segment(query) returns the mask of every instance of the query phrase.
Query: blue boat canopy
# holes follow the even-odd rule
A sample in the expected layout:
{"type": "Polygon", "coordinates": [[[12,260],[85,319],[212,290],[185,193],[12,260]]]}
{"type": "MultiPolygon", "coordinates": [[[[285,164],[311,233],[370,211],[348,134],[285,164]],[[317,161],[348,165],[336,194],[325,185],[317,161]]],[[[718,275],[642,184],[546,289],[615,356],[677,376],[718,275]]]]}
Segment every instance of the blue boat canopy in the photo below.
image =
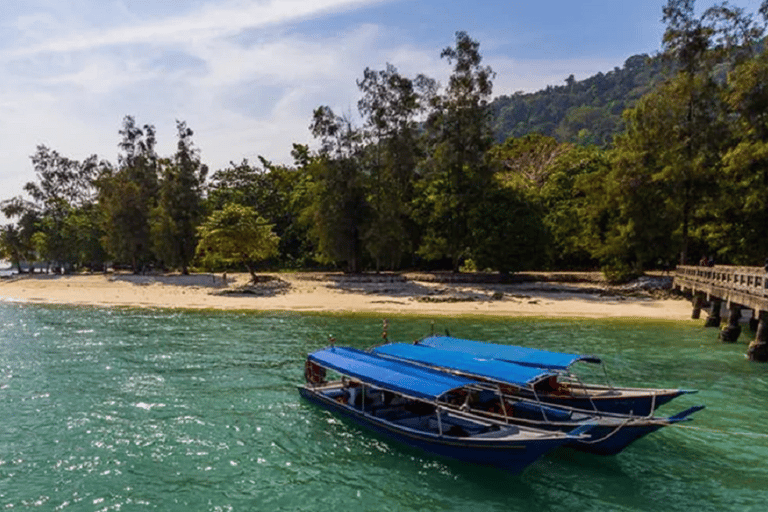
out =
{"type": "Polygon", "coordinates": [[[308,359],[315,363],[371,385],[415,398],[434,400],[446,393],[473,383],[473,380],[418,366],[414,364],[385,358],[352,348],[346,347],[332,347],[309,354],[308,359]]]}
{"type": "Polygon", "coordinates": [[[443,336],[430,336],[419,341],[418,345],[439,349],[471,354],[478,358],[512,362],[521,365],[557,370],[565,370],[578,360],[591,363],[601,363],[600,358],[594,356],[554,352],[510,345],[503,345],[443,336]]]}
{"type": "Polygon", "coordinates": [[[426,346],[400,343],[391,343],[374,348],[372,352],[376,354],[431,365],[450,370],[467,373],[497,382],[512,384],[523,387],[531,385],[554,374],[550,370],[521,365],[506,361],[480,358],[468,353],[437,349],[426,346]]]}

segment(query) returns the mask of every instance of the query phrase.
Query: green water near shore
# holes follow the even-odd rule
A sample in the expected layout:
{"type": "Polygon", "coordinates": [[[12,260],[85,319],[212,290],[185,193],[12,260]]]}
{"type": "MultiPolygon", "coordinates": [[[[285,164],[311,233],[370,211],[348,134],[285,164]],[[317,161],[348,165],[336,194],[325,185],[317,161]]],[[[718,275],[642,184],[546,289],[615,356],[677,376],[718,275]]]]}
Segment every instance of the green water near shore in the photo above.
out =
{"type": "MultiPolygon", "coordinates": [[[[668,427],[641,440],[616,457],[599,457],[563,449],[550,454],[516,477],[499,470],[438,459],[377,437],[299,398],[295,386],[301,382],[305,353],[323,346],[331,333],[342,344],[364,348],[381,341],[381,321],[374,317],[111,310],[0,304],[0,508],[52,510],[486,510],[764,510],[768,497],[768,367],[744,359],[749,332],[735,345],[718,344],[715,332],[696,323],[521,319],[437,319],[435,329],[455,336],[598,354],[604,358],[615,384],[694,388],[700,392],[674,400],[659,412],[669,415],[700,402],[708,406],[684,427],[668,427]]],[[[389,338],[408,342],[431,332],[429,319],[390,317],[389,338]]]]}

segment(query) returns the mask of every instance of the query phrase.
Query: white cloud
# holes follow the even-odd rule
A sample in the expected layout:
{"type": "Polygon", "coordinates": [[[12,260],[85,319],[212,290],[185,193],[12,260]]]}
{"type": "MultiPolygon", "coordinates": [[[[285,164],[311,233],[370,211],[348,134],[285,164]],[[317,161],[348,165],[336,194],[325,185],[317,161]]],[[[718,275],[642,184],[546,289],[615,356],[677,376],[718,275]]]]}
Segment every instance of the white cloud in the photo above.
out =
{"type": "MultiPolygon", "coordinates": [[[[328,13],[348,10],[380,2],[383,0],[275,0],[267,2],[258,2],[242,0],[232,0],[222,3],[205,4],[202,8],[181,16],[136,24],[133,19],[129,24],[115,24],[105,29],[97,28],[85,29],[79,28],[62,36],[44,39],[40,42],[10,51],[7,56],[19,57],[43,53],[65,53],[91,50],[108,46],[144,44],[157,45],[198,43],[238,33],[242,30],[297,21],[323,15],[328,13]]],[[[46,31],[40,31],[40,37],[47,31],[59,32],[64,30],[61,25],[57,26],[50,16],[42,14],[20,20],[19,29],[26,30],[41,19],[45,20],[46,31]]]]}
{"type": "MultiPolygon", "coordinates": [[[[284,0],[269,3],[231,1],[202,8],[178,17],[130,25],[84,30],[85,19],[57,24],[58,14],[52,11],[23,15],[14,20],[18,30],[26,31],[13,47],[0,53],[0,139],[0,182],[6,198],[21,192],[23,183],[34,179],[29,159],[37,144],[45,144],[72,158],[83,158],[94,152],[114,162],[123,115],[134,115],[139,124],[150,123],[157,126],[161,154],[172,153],[175,143],[175,119],[186,120],[196,133],[195,142],[213,168],[261,154],[276,161],[288,161],[292,142],[307,142],[311,109],[322,103],[342,104],[355,93],[354,77],[363,70],[363,61],[379,42],[375,26],[352,27],[334,36],[310,39],[298,35],[285,36],[278,30],[265,30],[260,42],[247,46],[232,36],[243,30],[295,21],[381,2],[377,0],[284,0]],[[266,103],[255,118],[238,110],[238,102],[261,101],[266,103]],[[270,98],[248,98],[249,85],[272,88],[270,98]],[[64,35],[64,24],[78,28],[77,35],[64,35]],[[232,91],[239,87],[245,97],[233,97],[232,91]]],[[[128,19],[119,1],[105,5],[111,18],[128,19]]]]}

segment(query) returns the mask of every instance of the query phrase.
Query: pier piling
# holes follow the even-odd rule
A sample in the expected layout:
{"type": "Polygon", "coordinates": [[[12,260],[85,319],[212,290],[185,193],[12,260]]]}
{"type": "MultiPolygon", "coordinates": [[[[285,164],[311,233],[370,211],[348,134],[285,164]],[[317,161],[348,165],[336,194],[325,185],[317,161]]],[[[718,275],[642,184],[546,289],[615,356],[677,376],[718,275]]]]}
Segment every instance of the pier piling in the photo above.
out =
{"type": "Polygon", "coordinates": [[[755,340],[750,343],[747,355],[750,360],[768,362],[768,267],[746,267],[718,265],[713,267],[697,266],[678,266],[675,271],[673,286],[683,292],[692,293],[693,309],[692,318],[698,318],[703,307],[705,297],[711,304],[705,325],[709,327],[718,327],[721,323],[721,309],[724,301],[728,306],[728,317],[727,324],[719,333],[718,338],[723,342],[736,342],[742,330],[739,320],[743,308],[754,310],[754,315],[749,327],[756,330],[755,340]]]}
{"type": "Polygon", "coordinates": [[[704,294],[697,292],[693,296],[692,302],[693,306],[693,309],[691,317],[693,319],[700,319],[701,310],[703,306],[704,300],[704,294]]]}
{"type": "Polygon", "coordinates": [[[721,323],[721,316],[722,300],[714,297],[711,301],[709,315],[705,322],[705,327],[719,327],[721,323]]]}
{"type": "Polygon", "coordinates": [[[731,304],[729,307],[728,321],[726,326],[720,331],[719,336],[720,341],[725,342],[732,343],[737,341],[742,329],[739,323],[741,316],[741,306],[737,304],[731,304]]]}
{"type": "Polygon", "coordinates": [[[747,355],[750,360],[764,362],[768,361],[768,311],[759,311],[758,322],[755,339],[750,344],[748,350],[747,355]]]}

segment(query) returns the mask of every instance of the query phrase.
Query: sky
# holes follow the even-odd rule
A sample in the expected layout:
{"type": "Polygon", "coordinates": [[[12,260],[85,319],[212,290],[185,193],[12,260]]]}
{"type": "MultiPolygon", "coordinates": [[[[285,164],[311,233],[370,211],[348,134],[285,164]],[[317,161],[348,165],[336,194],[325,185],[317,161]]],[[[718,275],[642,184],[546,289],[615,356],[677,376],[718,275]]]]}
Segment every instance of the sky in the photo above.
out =
{"type": "MultiPolygon", "coordinates": [[[[123,117],[133,115],[138,125],[155,125],[160,156],[172,156],[176,142],[176,120],[187,121],[203,161],[214,171],[245,159],[256,162],[259,155],[277,163],[291,163],[292,143],[312,144],[309,125],[314,107],[328,104],[336,113],[354,116],[359,95],[356,83],[366,67],[383,70],[388,62],[408,77],[423,73],[445,84],[451,71],[449,63],[439,57],[442,49],[454,44],[456,31],[464,31],[479,42],[483,61],[496,72],[493,95],[533,92],[550,85],[561,85],[571,73],[579,80],[620,66],[632,55],[658,52],[664,27],[661,23],[663,0],[507,0],[503,1],[409,0],[3,0],[0,21],[0,200],[22,194],[24,183],[36,180],[30,157],[41,143],[69,158],[81,160],[92,154],[116,163],[123,117]]],[[[732,4],[754,10],[760,0],[735,0],[732,4]]]]}

